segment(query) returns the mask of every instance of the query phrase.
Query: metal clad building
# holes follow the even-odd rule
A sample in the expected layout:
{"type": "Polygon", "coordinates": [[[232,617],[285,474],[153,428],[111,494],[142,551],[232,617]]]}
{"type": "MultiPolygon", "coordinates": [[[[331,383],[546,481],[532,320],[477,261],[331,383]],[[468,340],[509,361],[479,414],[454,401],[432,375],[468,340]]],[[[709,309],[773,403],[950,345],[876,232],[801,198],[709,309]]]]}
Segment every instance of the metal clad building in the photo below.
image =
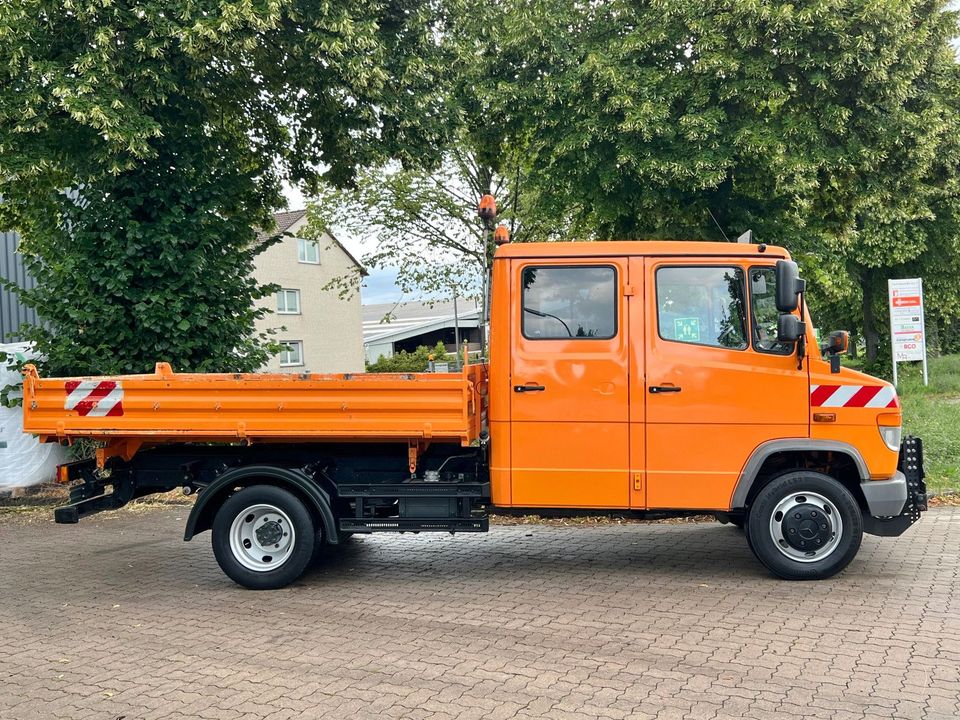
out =
{"type": "MultiPolygon", "coordinates": [[[[22,288],[29,289],[35,286],[35,281],[26,273],[21,258],[16,252],[20,236],[13,232],[0,232],[0,280],[11,281],[22,288]]],[[[33,310],[27,308],[20,303],[16,294],[0,286],[0,343],[18,340],[17,335],[12,335],[23,322],[36,322],[36,316],[33,310]]]]}

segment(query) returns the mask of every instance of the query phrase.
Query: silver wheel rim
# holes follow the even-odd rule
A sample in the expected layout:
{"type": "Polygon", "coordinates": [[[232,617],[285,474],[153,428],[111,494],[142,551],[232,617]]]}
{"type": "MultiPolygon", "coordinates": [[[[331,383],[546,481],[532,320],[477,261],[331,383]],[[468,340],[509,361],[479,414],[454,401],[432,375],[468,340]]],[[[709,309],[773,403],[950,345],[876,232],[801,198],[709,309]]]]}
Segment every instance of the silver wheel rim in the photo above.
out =
{"type": "Polygon", "coordinates": [[[270,504],[257,504],[248,507],[236,515],[230,530],[230,549],[235,559],[244,567],[255,572],[265,572],[279,568],[288,560],[293,551],[296,538],[295,530],[289,516],[282,510],[270,504]]]}
{"type": "Polygon", "coordinates": [[[809,491],[797,491],[783,498],[772,511],[769,523],[769,532],[776,548],[786,557],[792,560],[804,563],[817,562],[830,556],[838,547],[842,538],[843,526],[839,511],[833,503],[821,494],[809,491]],[[784,518],[802,507],[808,508],[814,506],[824,513],[832,530],[829,537],[818,544],[811,541],[808,549],[798,548],[789,542],[784,532],[784,518]]]}

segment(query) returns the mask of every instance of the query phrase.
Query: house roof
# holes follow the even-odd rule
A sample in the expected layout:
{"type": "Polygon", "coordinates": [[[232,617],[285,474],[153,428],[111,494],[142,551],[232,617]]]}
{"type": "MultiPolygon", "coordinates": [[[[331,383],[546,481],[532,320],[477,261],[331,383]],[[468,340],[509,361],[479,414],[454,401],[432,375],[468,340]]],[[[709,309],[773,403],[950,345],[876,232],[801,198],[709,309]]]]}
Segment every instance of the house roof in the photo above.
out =
{"type": "MultiPolygon", "coordinates": [[[[279,213],[275,213],[273,217],[277,227],[276,232],[281,234],[291,232],[291,228],[306,217],[307,213],[307,209],[300,209],[279,213]]],[[[353,262],[360,271],[361,276],[367,276],[368,272],[346,247],[338,240],[331,230],[326,229],[325,232],[348,258],[353,262]]],[[[267,234],[262,231],[258,233],[261,238],[266,238],[267,234]]]]}
{"type": "Polygon", "coordinates": [[[306,209],[277,213],[274,214],[274,219],[276,223],[278,232],[283,233],[289,230],[290,227],[306,216],[306,209]]]}

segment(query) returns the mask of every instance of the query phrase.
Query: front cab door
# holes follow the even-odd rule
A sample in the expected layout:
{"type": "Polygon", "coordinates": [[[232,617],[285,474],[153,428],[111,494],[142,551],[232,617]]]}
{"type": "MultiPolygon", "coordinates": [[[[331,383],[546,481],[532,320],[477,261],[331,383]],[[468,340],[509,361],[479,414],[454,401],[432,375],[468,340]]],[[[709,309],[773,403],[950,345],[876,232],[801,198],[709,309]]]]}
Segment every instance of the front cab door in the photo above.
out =
{"type": "Polygon", "coordinates": [[[513,259],[510,274],[510,296],[521,300],[515,304],[511,321],[511,405],[512,505],[526,507],[624,508],[629,506],[629,435],[628,330],[624,289],[627,283],[627,263],[622,259],[562,261],[541,259],[513,259]]]}
{"type": "Polygon", "coordinates": [[[776,341],[775,272],[770,259],[765,265],[747,260],[703,260],[647,258],[646,263],[647,316],[646,399],[647,506],[651,508],[728,509],[739,474],[750,455],[764,441],[775,438],[805,437],[809,434],[807,367],[799,368],[794,345],[776,341]]]}

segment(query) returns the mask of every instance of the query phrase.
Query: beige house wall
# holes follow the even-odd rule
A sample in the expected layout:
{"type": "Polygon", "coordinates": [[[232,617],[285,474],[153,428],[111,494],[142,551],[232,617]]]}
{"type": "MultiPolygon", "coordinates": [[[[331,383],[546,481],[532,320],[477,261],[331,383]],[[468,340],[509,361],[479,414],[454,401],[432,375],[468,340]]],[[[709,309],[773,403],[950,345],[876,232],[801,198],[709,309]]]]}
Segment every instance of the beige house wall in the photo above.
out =
{"type": "Polygon", "coordinates": [[[319,244],[319,264],[299,263],[297,231],[306,223],[301,219],[287,230],[295,237],[286,237],[259,255],[256,261],[254,276],[259,283],[277,283],[281,288],[300,290],[300,315],[277,314],[277,297],[272,295],[258,303],[272,312],[257,322],[258,330],[279,329],[275,339],[286,341],[302,341],[303,365],[282,367],[279,356],[272,357],[263,370],[273,372],[306,372],[325,373],[360,372],[364,370],[364,358],[361,301],[359,289],[348,299],[342,299],[337,289],[325,290],[324,286],[334,278],[357,273],[357,265],[332,237],[325,234],[319,244]]]}

